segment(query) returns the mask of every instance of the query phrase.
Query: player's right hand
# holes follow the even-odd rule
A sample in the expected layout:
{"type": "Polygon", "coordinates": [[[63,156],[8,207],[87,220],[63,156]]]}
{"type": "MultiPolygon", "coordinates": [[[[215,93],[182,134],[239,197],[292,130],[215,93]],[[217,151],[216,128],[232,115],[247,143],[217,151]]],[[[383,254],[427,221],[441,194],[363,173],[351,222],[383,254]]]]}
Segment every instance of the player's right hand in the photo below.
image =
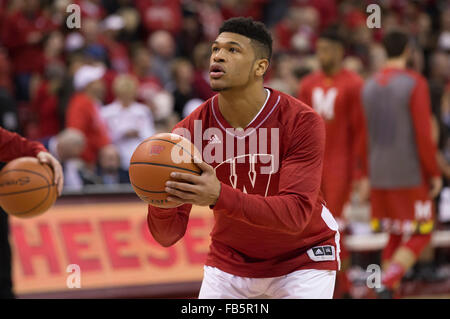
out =
{"type": "Polygon", "coordinates": [[[432,199],[439,195],[443,185],[443,181],[441,176],[437,176],[439,177],[432,177],[430,180],[430,184],[431,188],[429,194],[429,195],[432,199]]]}
{"type": "Polygon", "coordinates": [[[51,166],[54,172],[54,183],[56,184],[57,188],[58,195],[61,195],[63,188],[64,183],[64,179],[63,170],[61,165],[58,160],[49,153],[47,152],[42,151],[38,153],[36,157],[37,157],[40,163],[45,163],[51,166]]]}

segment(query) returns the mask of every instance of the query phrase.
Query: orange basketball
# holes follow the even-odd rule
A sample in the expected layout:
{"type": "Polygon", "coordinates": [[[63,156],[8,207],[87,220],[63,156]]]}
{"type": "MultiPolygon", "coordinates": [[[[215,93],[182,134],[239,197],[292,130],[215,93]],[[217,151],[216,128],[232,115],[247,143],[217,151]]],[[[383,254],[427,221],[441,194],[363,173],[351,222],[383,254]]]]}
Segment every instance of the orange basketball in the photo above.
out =
{"type": "Polygon", "coordinates": [[[39,163],[38,159],[33,157],[22,157],[9,162],[0,172],[0,205],[7,213],[17,217],[26,218],[34,217],[47,211],[54,203],[57,197],[57,189],[54,180],[53,170],[46,164],[39,163]]]}
{"type": "Polygon", "coordinates": [[[170,179],[170,172],[177,172],[200,175],[202,171],[194,162],[193,156],[201,158],[200,152],[196,148],[190,141],[178,135],[169,133],[160,133],[145,140],[137,147],[132,156],[130,161],[129,174],[132,187],[138,196],[144,201],[153,206],[165,208],[170,208],[180,206],[180,205],[167,200],[168,193],[165,192],[165,183],[170,179]]]}

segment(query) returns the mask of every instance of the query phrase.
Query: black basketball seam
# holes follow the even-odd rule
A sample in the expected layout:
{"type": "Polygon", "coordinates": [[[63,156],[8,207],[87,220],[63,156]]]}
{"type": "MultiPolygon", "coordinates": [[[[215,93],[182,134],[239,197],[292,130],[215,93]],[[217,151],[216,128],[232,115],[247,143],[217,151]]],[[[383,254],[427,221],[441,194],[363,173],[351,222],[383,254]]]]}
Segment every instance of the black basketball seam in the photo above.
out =
{"type": "MultiPolygon", "coordinates": [[[[9,193],[1,194],[0,192],[0,196],[6,195],[5,196],[12,194],[19,194],[23,192],[27,192],[44,188],[44,187],[48,187],[55,186],[55,184],[54,183],[50,183],[48,179],[43,175],[39,173],[30,170],[24,169],[12,169],[10,170],[9,170],[0,174],[0,177],[5,174],[11,172],[17,171],[22,172],[26,172],[34,174],[39,176],[43,178],[47,184],[47,186],[43,186],[38,188],[30,189],[31,190],[22,191],[14,193],[9,193]]],[[[46,168],[44,165],[44,169],[46,168]]]]}
{"type": "Polygon", "coordinates": [[[156,138],[154,139],[149,139],[144,141],[139,144],[139,146],[147,142],[152,141],[162,141],[170,143],[178,147],[179,147],[188,153],[191,158],[193,157],[191,153],[183,147],[177,143],[176,143],[168,140],[156,138]]]}
{"type": "Polygon", "coordinates": [[[51,184],[50,183],[47,178],[43,175],[39,173],[35,172],[31,170],[23,169],[9,169],[11,170],[7,170],[7,171],[0,174],[0,177],[5,174],[11,172],[17,171],[22,172],[26,172],[41,176],[43,178],[44,178],[47,183],[47,184],[51,184]]]}
{"type": "Polygon", "coordinates": [[[131,162],[130,165],[136,164],[149,165],[160,166],[174,168],[187,171],[200,175],[202,173],[200,172],[199,172],[185,168],[180,167],[166,164],[155,163],[149,162],[131,162]]]}
{"type": "MultiPolygon", "coordinates": [[[[45,176],[39,173],[30,170],[22,169],[12,169],[0,174],[0,176],[9,172],[16,171],[28,172],[37,175],[41,176],[47,183],[47,186],[45,186],[48,190],[46,195],[44,199],[35,206],[28,210],[23,212],[17,212],[13,214],[16,215],[20,215],[25,214],[35,209],[44,203],[48,198],[50,194],[50,188],[56,184],[51,184],[45,176]]],[[[30,190],[26,190],[28,191],[22,191],[18,193],[24,192],[27,192],[32,191],[30,190]]],[[[43,187],[39,187],[37,189],[41,189],[45,187],[43,187]]],[[[32,190],[36,190],[36,189],[32,189],[32,190]]],[[[45,165],[44,168],[45,170],[45,165]]],[[[5,194],[8,195],[10,194],[5,194]]]]}
{"type": "Polygon", "coordinates": [[[23,193],[30,192],[35,190],[39,190],[45,188],[54,186],[57,184],[48,184],[48,185],[35,188],[21,191],[8,193],[0,193],[0,196],[4,196],[15,195],[23,193]]]}
{"type": "Polygon", "coordinates": [[[150,193],[167,193],[164,191],[152,191],[146,190],[138,186],[133,183],[131,183],[132,185],[140,190],[150,193]]]}
{"type": "Polygon", "coordinates": [[[27,211],[14,213],[14,215],[18,215],[25,214],[35,209],[44,203],[48,198],[50,194],[50,189],[51,185],[48,185],[47,187],[48,189],[47,194],[43,200],[35,206],[27,211]]]}

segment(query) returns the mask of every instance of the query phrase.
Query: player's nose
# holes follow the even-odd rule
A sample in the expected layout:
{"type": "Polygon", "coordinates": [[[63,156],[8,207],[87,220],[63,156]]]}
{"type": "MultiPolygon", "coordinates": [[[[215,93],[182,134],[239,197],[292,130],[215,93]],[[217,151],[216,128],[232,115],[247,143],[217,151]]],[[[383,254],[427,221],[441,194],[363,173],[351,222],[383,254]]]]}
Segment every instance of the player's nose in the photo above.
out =
{"type": "Polygon", "coordinates": [[[218,53],[217,51],[217,53],[213,55],[213,62],[224,62],[225,60],[223,54],[222,55],[221,51],[220,49],[218,53]]]}

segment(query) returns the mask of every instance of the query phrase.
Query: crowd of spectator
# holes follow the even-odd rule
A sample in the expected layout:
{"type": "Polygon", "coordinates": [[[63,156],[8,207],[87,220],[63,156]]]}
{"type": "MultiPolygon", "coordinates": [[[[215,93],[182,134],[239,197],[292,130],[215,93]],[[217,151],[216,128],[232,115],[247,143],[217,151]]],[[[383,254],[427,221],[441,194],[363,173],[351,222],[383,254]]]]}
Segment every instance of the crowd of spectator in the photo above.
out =
{"type": "Polygon", "coordinates": [[[437,125],[436,136],[439,140],[441,165],[445,177],[450,178],[450,7],[446,0],[399,0],[369,1],[343,0],[60,0],[0,0],[0,89],[1,125],[8,129],[20,131],[26,137],[43,141],[52,153],[63,162],[66,175],[66,187],[81,188],[87,184],[128,183],[126,170],[132,153],[139,142],[157,132],[170,131],[173,125],[214,94],[209,86],[208,76],[210,45],[223,21],[234,16],[250,16],[265,23],[271,31],[274,41],[272,65],[265,78],[266,85],[295,96],[302,77],[318,68],[315,52],[315,42],[321,31],[330,26],[337,28],[346,36],[347,48],[344,66],[367,78],[381,67],[385,58],[380,42],[382,35],[394,28],[401,28],[409,32],[416,48],[410,67],[426,75],[429,80],[433,109],[437,125]],[[381,11],[381,28],[368,28],[366,7],[372,3],[379,4],[381,11]],[[68,4],[77,4],[81,10],[81,28],[70,28],[66,23],[71,11],[67,12],[68,4]]]}

